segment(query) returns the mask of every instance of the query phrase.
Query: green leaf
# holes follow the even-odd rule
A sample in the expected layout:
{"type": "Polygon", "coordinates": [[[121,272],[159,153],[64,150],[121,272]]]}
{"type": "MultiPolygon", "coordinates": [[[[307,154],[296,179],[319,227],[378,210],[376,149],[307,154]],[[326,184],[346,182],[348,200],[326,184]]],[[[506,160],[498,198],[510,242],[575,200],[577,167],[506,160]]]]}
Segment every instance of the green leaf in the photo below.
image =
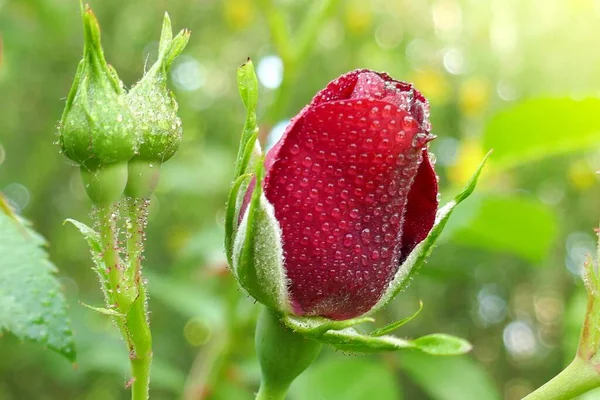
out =
{"type": "Polygon", "coordinates": [[[491,153],[491,150],[486,155],[467,184],[459,194],[451,201],[439,209],[437,213],[434,225],[427,237],[415,247],[398,270],[392,281],[378,302],[369,312],[369,315],[379,310],[387,304],[399,293],[407,287],[412,277],[420,268],[431,251],[437,239],[442,232],[455,208],[473,193],[480,175],[487,160],[491,153]]]}
{"type": "Polygon", "coordinates": [[[390,323],[382,328],[377,329],[371,332],[371,336],[381,336],[391,332],[399,328],[413,319],[422,311],[423,307],[423,303],[424,302],[420,301],[419,308],[415,313],[407,317],[395,322],[390,323]]]}
{"type": "Polygon", "coordinates": [[[240,176],[236,179],[231,187],[226,208],[225,227],[225,249],[228,263],[231,267],[232,263],[232,257],[233,245],[238,223],[237,222],[239,210],[238,209],[238,200],[240,192],[240,189],[248,184],[251,178],[252,174],[245,174],[240,176]]]}
{"type": "Polygon", "coordinates": [[[293,383],[290,389],[290,399],[295,400],[363,400],[367,399],[380,400],[399,400],[403,398],[398,381],[393,372],[383,364],[365,359],[348,359],[348,357],[335,357],[313,365],[293,383]]]}
{"type": "Polygon", "coordinates": [[[512,253],[534,263],[541,261],[547,256],[551,246],[554,242],[558,231],[558,224],[555,214],[550,207],[536,200],[525,197],[503,197],[491,195],[486,195],[476,199],[470,208],[458,210],[449,227],[452,231],[452,237],[455,242],[466,245],[495,251],[512,253]]]}
{"type": "Polygon", "coordinates": [[[524,101],[500,112],[491,118],[485,130],[483,141],[484,147],[494,149],[494,164],[500,167],[507,168],[530,162],[546,157],[574,151],[596,148],[600,140],[600,119],[590,117],[600,114],[600,99],[590,98],[583,100],[576,100],[568,98],[539,98],[524,101]]]}
{"type": "Polygon", "coordinates": [[[468,357],[438,357],[416,352],[408,352],[401,355],[401,367],[406,374],[423,389],[432,400],[498,400],[502,398],[492,380],[481,366],[468,357]]]}
{"type": "Polygon", "coordinates": [[[37,233],[0,211],[0,331],[9,331],[19,338],[33,341],[44,345],[60,353],[74,363],[76,357],[75,348],[64,296],[61,291],[61,286],[55,275],[57,271],[56,267],[49,261],[47,253],[40,247],[45,243],[37,233]]]}
{"type": "Polygon", "coordinates": [[[457,355],[464,354],[470,351],[472,348],[471,344],[464,339],[445,334],[441,334],[432,334],[421,337],[414,340],[412,342],[417,348],[423,352],[428,354],[441,356],[450,355],[457,355]]]}

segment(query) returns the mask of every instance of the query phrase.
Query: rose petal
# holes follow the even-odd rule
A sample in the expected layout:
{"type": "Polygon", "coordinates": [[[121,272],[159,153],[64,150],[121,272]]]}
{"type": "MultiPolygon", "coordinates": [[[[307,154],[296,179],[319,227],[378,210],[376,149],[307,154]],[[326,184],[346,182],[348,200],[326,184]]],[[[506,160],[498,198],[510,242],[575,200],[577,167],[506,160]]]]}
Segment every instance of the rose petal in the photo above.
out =
{"type": "Polygon", "coordinates": [[[429,138],[406,111],[379,100],[353,99],[326,103],[316,107],[310,106],[291,126],[278,148],[268,155],[271,167],[265,178],[265,195],[275,208],[275,215],[282,229],[285,266],[290,285],[292,301],[297,314],[324,316],[335,319],[346,319],[363,314],[375,304],[397,269],[401,255],[400,237],[405,206],[411,185],[422,157],[422,150],[429,138]]]}
{"type": "MultiPolygon", "coordinates": [[[[322,90],[314,96],[310,106],[315,106],[326,102],[354,98],[361,98],[360,92],[355,92],[358,84],[359,80],[373,79],[373,75],[379,77],[385,84],[385,92],[382,93],[385,100],[402,108],[408,106],[409,113],[417,120],[423,132],[430,132],[429,113],[429,104],[425,98],[412,84],[395,80],[385,73],[376,72],[365,69],[357,69],[343,75],[331,82],[322,90]],[[397,101],[398,97],[396,93],[405,93],[408,98],[397,101]],[[390,93],[390,88],[395,88],[395,93],[390,93]]],[[[371,95],[366,98],[379,98],[381,97],[371,95]]]]}
{"type": "Polygon", "coordinates": [[[433,227],[438,206],[438,186],[437,177],[428,155],[427,149],[423,149],[423,160],[420,166],[409,193],[404,216],[404,223],[402,231],[402,247],[400,263],[408,256],[415,246],[425,238],[433,227]]]}

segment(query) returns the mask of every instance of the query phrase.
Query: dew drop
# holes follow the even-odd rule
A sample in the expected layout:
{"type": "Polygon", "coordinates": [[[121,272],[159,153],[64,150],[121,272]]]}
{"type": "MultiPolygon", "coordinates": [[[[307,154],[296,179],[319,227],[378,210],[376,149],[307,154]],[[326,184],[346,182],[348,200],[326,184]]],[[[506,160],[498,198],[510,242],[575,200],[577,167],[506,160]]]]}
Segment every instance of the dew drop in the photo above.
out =
{"type": "Polygon", "coordinates": [[[310,156],[306,156],[302,162],[302,165],[306,167],[310,167],[312,164],[312,158],[310,156]]]}
{"type": "Polygon", "coordinates": [[[349,247],[353,245],[354,243],[352,234],[346,234],[344,238],[343,243],[345,247],[349,247]]]}
{"type": "Polygon", "coordinates": [[[371,236],[370,229],[368,228],[366,228],[361,231],[361,239],[364,244],[367,245],[371,242],[371,236]]]}

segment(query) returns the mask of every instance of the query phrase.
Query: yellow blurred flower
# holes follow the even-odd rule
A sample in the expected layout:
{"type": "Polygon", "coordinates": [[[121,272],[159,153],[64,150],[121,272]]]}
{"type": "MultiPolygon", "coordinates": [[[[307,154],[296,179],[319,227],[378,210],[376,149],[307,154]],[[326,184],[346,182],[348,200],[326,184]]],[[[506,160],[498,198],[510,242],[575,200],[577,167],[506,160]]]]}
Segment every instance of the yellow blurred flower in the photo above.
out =
{"type": "Polygon", "coordinates": [[[359,1],[354,0],[346,3],[345,16],[345,23],[348,30],[351,34],[361,34],[368,30],[372,23],[372,11],[369,2],[359,1]]]}
{"type": "Polygon", "coordinates": [[[172,231],[167,240],[167,246],[170,251],[177,252],[186,245],[189,241],[191,236],[190,232],[185,229],[186,228],[182,227],[173,227],[172,231]]]}
{"type": "MultiPolygon", "coordinates": [[[[448,168],[448,179],[453,185],[461,187],[472,177],[473,173],[477,168],[485,155],[485,153],[477,139],[466,139],[462,141],[459,149],[456,163],[452,166],[448,168]]],[[[489,164],[484,168],[483,175],[487,171],[489,171],[490,166],[489,164]]],[[[484,180],[480,180],[480,182],[484,182],[484,180]]]]}
{"type": "Polygon", "coordinates": [[[254,19],[255,11],[253,2],[250,0],[226,0],[224,3],[223,13],[226,21],[229,26],[234,29],[243,29],[254,19]]]}
{"type": "Polygon", "coordinates": [[[597,177],[596,173],[589,163],[584,160],[576,160],[570,164],[567,172],[569,180],[572,186],[581,191],[583,191],[597,184],[597,177]]]}
{"type": "Polygon", "coordinates": [[[476,77],[472,77],[462,82],[459,89],[459,106],[462,114],[469,117],[472,117],[481,115],[488,105],[490,97],[490,84],[487,79],[476,77]]]}
{"type": "Polygon", "coordinates": [[[432,69],[427,69],[420,71],[416,71],[413,75],[409,76],[409,81],[413,83],[416,88],[433,104],[442,104],[447,102],[450,92],[450,86],[445,76],[441,73],[432,69]]]}

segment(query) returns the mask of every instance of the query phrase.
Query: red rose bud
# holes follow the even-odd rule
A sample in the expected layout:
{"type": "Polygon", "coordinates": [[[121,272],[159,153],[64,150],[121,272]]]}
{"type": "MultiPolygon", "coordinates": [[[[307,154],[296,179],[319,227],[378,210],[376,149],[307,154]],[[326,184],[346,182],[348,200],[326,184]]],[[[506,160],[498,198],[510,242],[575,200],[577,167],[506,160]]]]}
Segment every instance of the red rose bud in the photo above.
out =
{"type": "Polygon", "coordinates": [[[183,30],[173,38],[171,24],[168,14],[165,13],[159,47],[158,61],[144,74],[142,79],[131,89],[127,96],[127,100],[136,120],[136,131],[140,142],[138,151],[134,158],[129,162],[129,176],[126,191],[128,195],[135,197],[149,197],[154,190],[158,181],[160,165],[172,157],[178,149],[183,135],[183,131],[181,121],[177,114],[178,106],[174,94],[167,88],[167,74],[175,58],[180,55],[188,43],[190,35],[189,31],[183,30]]]}
{"type": "Polygon", "coordinates": [[[127,162],[135,153],[138,141],[135,133],[133,117],[124,97],[124,90],[115,70],[106,63],[100,39],[100,29],[97,19],[87,4],[82,10],[84,33],[84,55],[79,65],[58,129],[59,143],[64,154],[72,160],[81,165],[81,170],[87,193],[94,202],[99,204],[112,202],[120,197],[125,187],[127,176],[127,162]]]}
{"type": "Polygon", "coordinates": [[[430,134],[428,102],[412,85],[394,80],[387,75],[366,70],[358,70],[346,74],[329,84],[292,120],[282,138],[267,154],[264,166],[263,194],[251,183],[241,208],[241,221],[233,250],[233,266],[240,283],[258,300],[281,311],[307,316],[321,316],[338,320],[349,319],[369,312],[385,294],[401,265],[418,243],[428,235],[434,223],[438,202],[437,178],[427,152],[427,143],[435,137],[430,134]],[[246,271],[250,262],[257,272],[250,274],[246,271]],[[277,283],[265,282],[269,279],[280,279],[277,283]]]}

